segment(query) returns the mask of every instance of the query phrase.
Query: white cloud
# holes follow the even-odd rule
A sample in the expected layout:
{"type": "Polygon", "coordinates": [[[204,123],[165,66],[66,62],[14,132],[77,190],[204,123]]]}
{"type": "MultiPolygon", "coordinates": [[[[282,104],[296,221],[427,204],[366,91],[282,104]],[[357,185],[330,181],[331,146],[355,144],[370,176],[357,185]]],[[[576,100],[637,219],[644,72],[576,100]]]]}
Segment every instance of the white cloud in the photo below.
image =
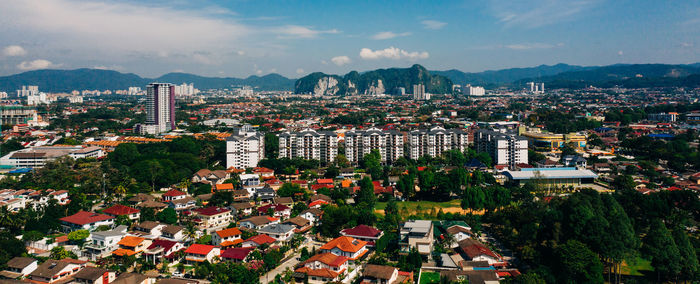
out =
{"type": "Polygon", "coordinates": [[[524,1],[494,0],[489,0],[490,9],[499,23],[507,27],[517,27],[534,28],[571,20],[575,19],[584,12],[589,11],[600,4],[603,0],[546,0],[524,1]]]}
{"type": "Polygon", "coordinates": [[[623,56],[624,54],[625,53],[621,50],[620,49],[617,53],[618,56],[623,56]]]}
{"type": "Polygon", "coordinates": [[[347,56],[336,56],[331,59],[331,63],[332,62],[338,66],[342,66],[351,63],[351,59],[347,56]]]}
{"type": "Polygon", "coordinates": [[[410,32],[396,33],[390,31],[386,31],[384,32],[380,32],[372,36],[371,38],[375,40],[383,40],[390,39],[398,37],[402,37],[411,35],[411,33],[410,32]]]}
{"type": "Polygon", "coordinates": [[[51,67],[57,67],[59,66],[53,64],[50,61],[42,59],[35,59],[37,60],[28,61],[24,61],[17,65],[18,69],[26,71],[30,70],[45,69],[51,67]]]}
{"type": "Polygon", "coordinates": [[[2,54],[6,56],[23,56],[27,54],[26,50],[22,47],[18,45],[11,45],[4,48],[2,54]]]}
{"type": "Polygon", "coordinates": [[[277,71],[277,69],[275,68],[271,68],[269,72],[270,73],[276,73],[277,71]]]}
{"type": "Polygon", "coordinates": [[[256,75],[262,75],[263,73],[263,71],[261,70],[257,70],[255,71],[256,75]]]}
{"type": "Polygon", "coordinates": [[[437,30],[442,28],[447,25],[447,23],[433,20],[423,20],[421,23],[423,24],[424,28],[428,29],[437,30]]]}
{"type": "Polygon", "coordinates": [[[426,59],[429,57],[429,53],[425,51],[421,52],[409,52],[392,46],[388,48],[381,50],[372,50],[368,48],[362,48],[360,52],[360,57],[364,59],[395,59],[393,60],[404,59],[414,60],[421,59],[426,59]]]}
{"type": "Polygon", "coordinates": [[[300,75],[305,73],[304,69],[300,68],[296,69],[296,74],[300,74],[300,75]]]}
{"type": "Polygon", "coordinates": [[[313,38],[317,37],[321,34],[337,34],[341,32],[336,29],[326,30],[317,30],[307,27],[295,25],[289,25],[277,28],[273,28],[273,32],[279,33],[279,37],[284,38],[313,38]]]}

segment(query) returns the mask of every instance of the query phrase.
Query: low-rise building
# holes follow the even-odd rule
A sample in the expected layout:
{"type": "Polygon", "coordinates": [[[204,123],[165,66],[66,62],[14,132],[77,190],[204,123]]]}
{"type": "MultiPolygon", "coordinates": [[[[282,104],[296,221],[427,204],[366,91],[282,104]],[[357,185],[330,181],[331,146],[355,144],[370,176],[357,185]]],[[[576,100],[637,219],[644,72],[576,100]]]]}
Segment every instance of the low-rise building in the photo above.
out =
{"type": "Polygon", "coordinates": [[[346,236],[342,236],[332,240],[320,247],[321,252],[326,253],[331,253],[337,255],[346,257],[350,261],[356,261],[367,253],[367,242],[350,237],[346,236]]]}
{"type": "Polygon", "coordinates": [[[68,232],[78,230],[87,230],[91,231],[95,230],[98,226],[105,226],[112,227],[114,224],[114,217],[108,215],[84,211],[80,211],[70,216],[65,217],[58,219],[61,221],[64,231],[68,232]]]}
{"type": "Polygon", "coordinates": [[[367,247],[373,247],[379,238],[384,235],[382,231],[372,227],[363,224],[352,228],[343,229],[340,233],[341,235],[351,237],[363,241],[367,242],[367,247]]]}
{"type": "Polygon", "coordinates": [[[206,261],[211,263],[214,261],[214,257],[218,257],[220,253],[220,249],[212,245],[197,244],[193,244],[185,250],[185,255],[186,253],[185,259],[188,264],[193,264],[200,263],[206,261]]]}
{"type": "Polygon", "coordinates": [[[38,262],[36,259],[27,257],[14,257],[6,263],[7,268],[0,273],[1,276],[12,279],[15,279],[28,276],[31,273],[38,268],[38,262]]]}
{"type": "Polygon", "coordinates": [[[433,250],[434,237],[433,234],[433,226],[432,221],[426,220],[409,220],[402,225],[400,232],[400,237],[399,244],[401,253],[407,253],[414,249],[416,249],[421,255],[429,255],[433,250]]]}
{"type": "Polygon", "coordinates": [[[216,231],[212,236],[212,244],[216,246],[220,246],[224,247],[228,246],[232,246],[243,242],[242,238],[242,232],[237,228],[229,228],[222,230],[216,231]]]}
{"type": "Polygon", "coordinates": [[[218,207],[207,207],[193,210],[193,218],[197,224],[197,226],[200,230],[204,230],[208,232],[208,233],[229,225],[233,218],[230,210],[224,208],[218,207]]]}
{"type": "Polygon", "coordinates": [[[290,225],[284,224],[270,224],[260,228],[257,232],[261,234],[265,234],[271,237],[280,242],[286,242],[292,239],[294,232],[295,227],[290,225]]]}

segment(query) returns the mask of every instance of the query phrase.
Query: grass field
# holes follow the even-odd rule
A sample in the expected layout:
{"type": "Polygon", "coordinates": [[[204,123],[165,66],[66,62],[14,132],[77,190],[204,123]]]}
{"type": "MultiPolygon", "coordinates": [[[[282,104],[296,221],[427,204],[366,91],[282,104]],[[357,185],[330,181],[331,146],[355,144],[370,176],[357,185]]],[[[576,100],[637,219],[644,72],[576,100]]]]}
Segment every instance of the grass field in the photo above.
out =
{"type": "Polygon", "coordinates": [[[639,257],[629,262],[626,261],[622,263],[621,274],[625,275],[634,276],[644,276],[644,272],[649,272],[654,270],[652,266],[650,261],[639,257]]]}
{"type": "MultiPolygon", "coordinates": [[[[444,213],[460,213],[462,214],[467,213],[470,211],[463,210],[460,205],[460,200],[453,200],[446,202],[417,201],[398,201],[398,207],[401,212],[405,207],[409,215],[417,213],[419,205],[423,213],[430,213],[433,207],[438,212],[441,208],[444,213]]],[[[375,209],[376,213],[382,214],[386,206],[386,202],[377,202],[375,209]]],[[[478,214],[481,212],[475,211],[474,214],[478,214]]]]}
{"type": "Polygon", "coordinates": [[[423,272],[421,275],[420,283],[418,284],[422,284],[439,283],[440,281],[440,274],[436,272],[423,272]]]}

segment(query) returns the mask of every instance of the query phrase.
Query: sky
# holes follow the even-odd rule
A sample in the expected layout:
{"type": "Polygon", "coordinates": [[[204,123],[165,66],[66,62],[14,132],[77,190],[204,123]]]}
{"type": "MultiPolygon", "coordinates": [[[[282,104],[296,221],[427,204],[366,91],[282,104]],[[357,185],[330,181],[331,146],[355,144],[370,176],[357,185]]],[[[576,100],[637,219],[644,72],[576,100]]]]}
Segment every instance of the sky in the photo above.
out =
{"type": "Polygon", "coordinates": [[[123,0],[101,1],[73,0],[0,0],[0,76],[39,69],[62,69],[93,68],[108,69],[152,78],[171,72],[186,72],[205,76],[238,77],[276,73],[292,78],[298,78],[313,72],[344,74],[352,70],[365,71],[379,68],[402,67],[420,64],[431,70],[457,69],[469,72],[562,63],[591,66],[625,63],[658,63],[681,64],[700,62],[700,0],[669,1],[647,0],[533,0],[427,1],[397,0],[372,1],[212,0],[123,0]]]}

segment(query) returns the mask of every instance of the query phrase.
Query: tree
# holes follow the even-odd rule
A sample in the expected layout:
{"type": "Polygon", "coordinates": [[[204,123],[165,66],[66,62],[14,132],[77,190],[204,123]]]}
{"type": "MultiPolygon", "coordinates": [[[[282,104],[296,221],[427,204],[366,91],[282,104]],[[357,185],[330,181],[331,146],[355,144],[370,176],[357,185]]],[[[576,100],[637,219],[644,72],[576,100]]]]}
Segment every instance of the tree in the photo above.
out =
{"type": "Polygon", "coordinates": [[[52,248],[50,252],[50,258],[53,259],[59,260],[68,258],[73,259],[77,259],[77,258],[76,254],[70,251],[68,251],[62,246],[57,246],[53,248],[52,248]]]}
{"type": "Polygon", "coordinates": [[[360,189],[355,198],[355,204],[365,204],[369,208],[374,208],[376,201],[376,196],[374,193],[374,185],[369,177],[366,177],[359,181],[360,189]]]}
{"type": "Polygon", "coordinates": [[[557,278],[559,283],[603,283],[603,267],[595,253],[589,249],[581,242],[574,240],[568,240],[565,244],[560,246],[555,249],[555,269],[557,278]]]}
{"type": "Polygon", "coordinates": [[[67,236],[67,238],[71,241],[80,245],[89,237],[90,233],[88,230],[75,230],[77,231],[70,232],[67,236]]]}
{"type": "Polygon", "coordinates": [[[681,258],[680,253],[671,235],[671,233],[660,219],[656,219],[651,222],[649,230],[643,241],[642,252],[650,258],[653,266],[657,273],[657,280],[660,280],[662,277],[667,278],[678,275],[681,270],[681,258]]]}
{"type": "Polygon", "coordinates": [[[156,215],[158,221],[169,224],[176,224],[178,221],[178,216],[176,212],[173,208],[168,207],[164,209],[156,215]]]}
{"type": "Polygon", "coordinates": [[[381,179],[382,172],[381,161],[381,156],[378,150],[374,149],[370,153],[365,155],[362,160],[362,164],[363,164],[365,169],[372,177],[372,178],[376,180],[381,179]]]}
{"type": "Polygon", "coordinates": [[[27,242],[34,242],[43,239],[44,235],[43,233],[36,231],[26,231],[22,236],[22,241],[27,242]]]}
{"type": "Polygon", "coordinates": [[[696,251],[685,232],[682,228],[678,227],[673,230],[672,234],[679,251],[681,268],[680,273],[682,280],[697,280],[699,270],[698,267],[698,261],[696,251]]]}

